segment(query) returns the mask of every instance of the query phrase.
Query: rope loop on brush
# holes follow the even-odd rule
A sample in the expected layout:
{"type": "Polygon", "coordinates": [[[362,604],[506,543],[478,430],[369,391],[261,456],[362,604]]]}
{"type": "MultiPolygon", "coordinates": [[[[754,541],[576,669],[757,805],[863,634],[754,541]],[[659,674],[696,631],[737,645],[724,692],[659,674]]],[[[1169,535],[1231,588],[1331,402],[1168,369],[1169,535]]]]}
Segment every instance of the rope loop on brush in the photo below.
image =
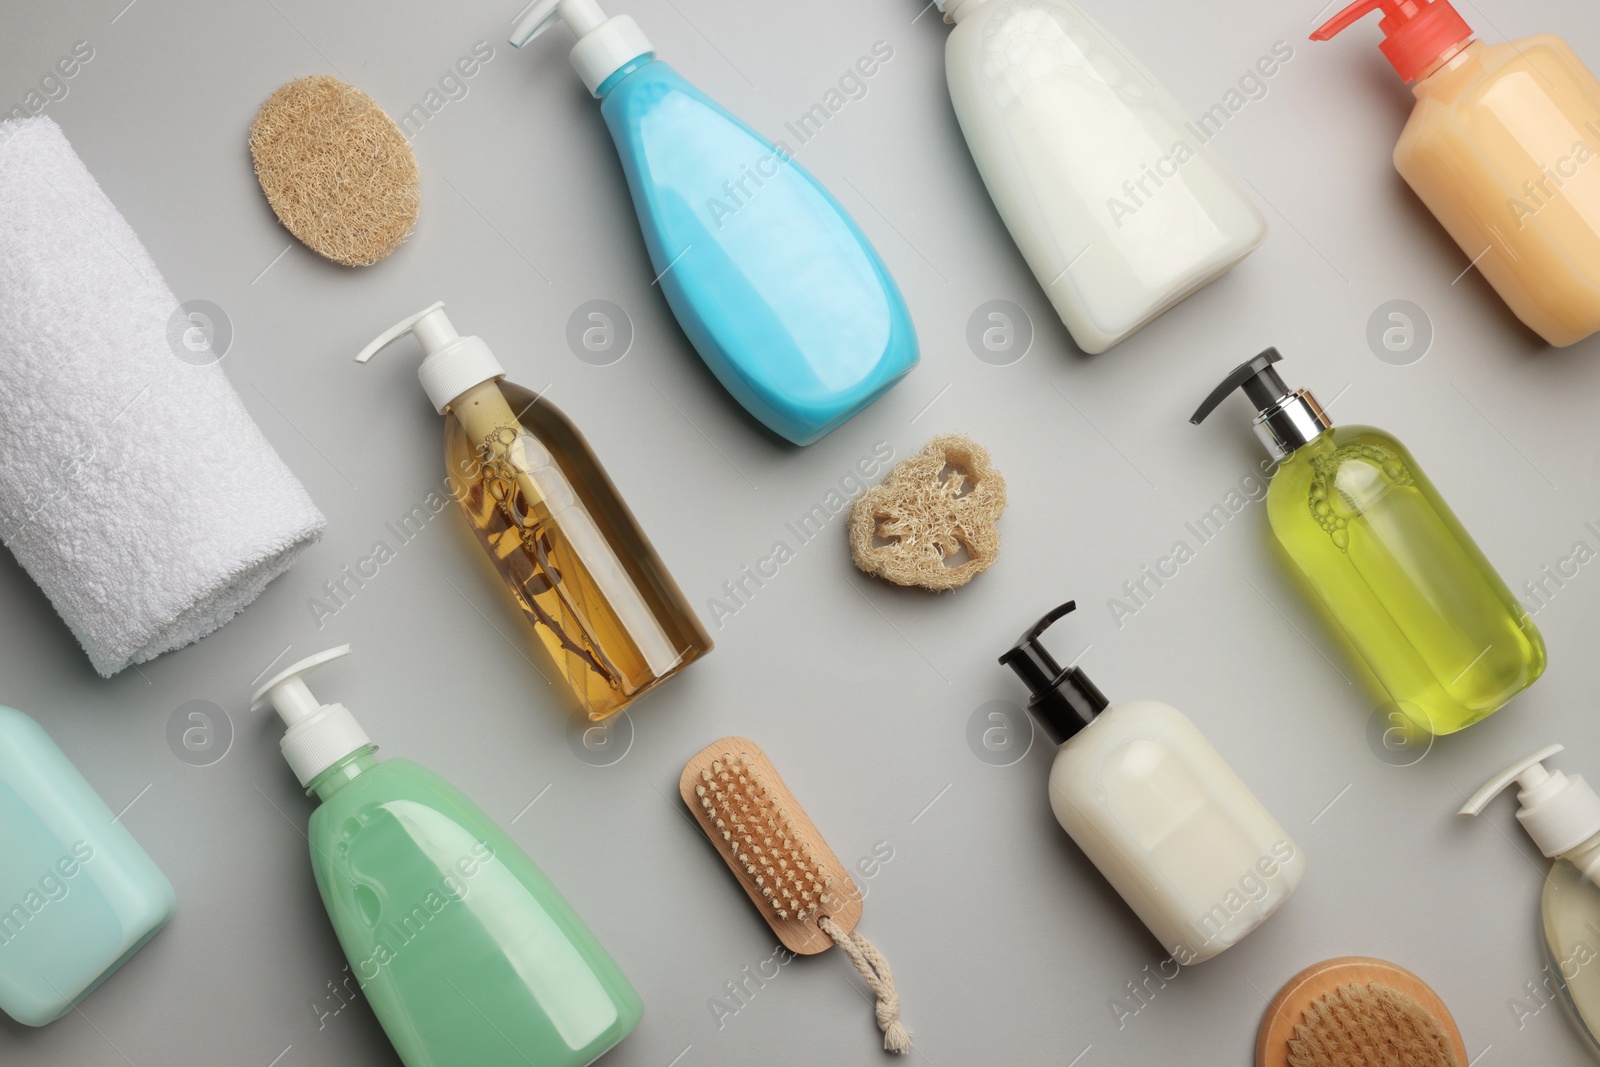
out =
{"type": "Polygon", "coordinates": [[[877,998],[875,1012],[877,1024],[884,1033],[884,1050],[904,1055],[911,1050],[911,1037],[900,1019],[900,1004],[889,963],[866,938],[858,933],[847,933],[825,914],[817,920],[819,926],[847,956],[877,998]]]}

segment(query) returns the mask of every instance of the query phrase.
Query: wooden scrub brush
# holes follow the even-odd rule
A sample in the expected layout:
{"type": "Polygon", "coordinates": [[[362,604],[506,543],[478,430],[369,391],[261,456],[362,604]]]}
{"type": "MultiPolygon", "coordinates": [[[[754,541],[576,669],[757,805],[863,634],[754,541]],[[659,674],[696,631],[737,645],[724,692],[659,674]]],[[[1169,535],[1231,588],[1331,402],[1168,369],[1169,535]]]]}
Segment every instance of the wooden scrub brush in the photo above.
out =
{"type": "Polygon", "coordinates": [[[876,997],[876,1018],[887,1052],[908,1053],[912,1040],[899,1019],[899,1004],[889,964],[867,939],[854,931],[862,912],[862,901],[849,876],[760,748],[747,738],[726,737],[706,747],[687,763],[680,781],[681,796],[761,914],[788,950],[810,956],[836,944],[848,957],[876,997]]]}
{"type": "Polygon", "coordinates": [[[1416,976],[1393,964],[1371,958],[1345,957],[1319,963],[1295,976],[1272,1001],[1258,1034],[1256,1067],[1467,1067],[1466,1049],[1452,1016],[1437,994],[1416,976]]]}

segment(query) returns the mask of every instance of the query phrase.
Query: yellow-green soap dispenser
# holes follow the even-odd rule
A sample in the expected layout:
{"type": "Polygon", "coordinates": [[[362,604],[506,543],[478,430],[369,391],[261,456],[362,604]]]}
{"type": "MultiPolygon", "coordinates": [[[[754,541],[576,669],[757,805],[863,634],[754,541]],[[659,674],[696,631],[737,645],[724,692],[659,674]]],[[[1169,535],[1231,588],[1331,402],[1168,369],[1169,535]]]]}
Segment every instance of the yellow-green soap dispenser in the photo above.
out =
{"type": "Polygon", "coordinates": [[[1253,427],[1277,463],[1265,500],[1273,533],[1396,706],[1418,728],[1433,734],[1451,734],[1491,714],[1540,677],[1547,662],[1544,643],[1532,620],[1478,548],[1407,449],[1391,435],[1366,425],[1335,427],[1309,391],[1288,389],[1274,366],[1282,357],[1273,347],[1237,367],[1202,403],[1190,421],[1198,424],[1235,389],[1242,389],[1258,410],[1253,427]]]}

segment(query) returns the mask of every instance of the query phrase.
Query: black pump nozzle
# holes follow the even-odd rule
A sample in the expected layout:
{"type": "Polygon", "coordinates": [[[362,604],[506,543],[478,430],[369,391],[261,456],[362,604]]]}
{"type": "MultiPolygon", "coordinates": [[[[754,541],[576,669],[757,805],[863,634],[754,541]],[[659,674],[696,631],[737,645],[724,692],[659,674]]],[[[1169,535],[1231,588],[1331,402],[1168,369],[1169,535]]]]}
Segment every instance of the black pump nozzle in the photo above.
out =
{"type": "Polygon", "coordinates": [[[1235,389],[1242,389],[1259,412],[1253,424],[1256,433],[1273,457],[1280,460],[1323,433],[1333,424],[1307,390],[1289,390],[1274,366],[1283,358],[1276,348],[1267,348],[1256,356],[1235,368],[1207,397],[1191,417],[1191,423],[1198,425],[1235,389]]]}
{"type": "Polygon", "coordinates": [[[1283,358],[1275,347],[1269,347],[1253,358],[1239,365],[1211,392],[1191,417],[1191,424],[1199,425],[1233,390],[1241,388],[1259,411],[1265,411],[1291,392],[1273,366],[1283,358]]]}
{"type": "Polygon", "coordinates": [[[1039,640],[1044,631],[1055,622],[1075,609],[1075,602],[1069,601],[1046,614],[1025,633],[1014,646],[999,658],[999,662],[1010,667],[1025,683],[1033,694],[1028,708],[1042,721],[1057,743],[1063,742],[1094,721],[1095,717],[1108,706],[1109,702],[1088,677],[1076,667],[1062,668],[1039,640]]]}

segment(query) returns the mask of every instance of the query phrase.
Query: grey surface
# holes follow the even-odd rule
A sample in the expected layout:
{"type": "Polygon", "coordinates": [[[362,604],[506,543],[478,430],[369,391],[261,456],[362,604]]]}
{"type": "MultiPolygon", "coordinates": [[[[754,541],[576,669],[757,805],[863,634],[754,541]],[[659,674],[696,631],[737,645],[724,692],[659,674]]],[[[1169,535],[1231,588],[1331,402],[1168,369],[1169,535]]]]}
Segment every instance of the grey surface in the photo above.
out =
{"type": "MultiPolygon", "coordinates": [[[[351,706],[387,754],[415,757],[467,789],[560,884],[641,990],[646,1020],[606,1064],[882,1063],[865,990],[838,954],[792,963],[719,1027],[707,1003],[775,943],[673,796],[683,760],[726,732],[758,739],[846,864],[886,841],[894,857],[870,878],[863,929],[893,961],[920,1063],[1247,1064],[1265,999],[1299,968],[1331,955],[1376,954],[1416,970],[1451,1004],[1478,1065],[1579,1064],[1583,1051],[1555,1005],[1519,1024],[1509,1005],[1540,972],[1536,912],[1544,867],[1501,801],[1482,825],[1453,817],[1463,793],[1516,756],[1560,740],[1563,768],[1600,773],[1594,656],[1600,563],[1584,567],[1537,617],[1551,650],[1549,673],[1509,708],[1402,769],[1380,760],[1367,732],[1376,703],[1271,554],[1264,509],[1252,504],[1119,629],[1105,603],[1252,471],[1261,455],[1237,400],[1200,430],[1185,417],[1224,370],[1269,343],[1282,347],[1290,380],[1316,390],[1337,419],[1383,425],[1407,442],[1513,588],[1597,537],[1594,414],[1600,342],[1549,351],[1500,305],[1458,251],[1394,173],[1388,155],[1410,105],[1367,24],[1332,45],[1309,45],[1313,4],[1085,4],[1158,73],[1193,115],[1213,105],[1281,38],[1295,56],[1221,132],[1216,147],[1253,185],[1272,228],[1267,243],[1234,272],[1103,357],[1083,357],[1054,318],[985,196],[949,107],[941,61],[946,27],[911,0],[793,4],[628,0],[664,60],[765,132],[780,133],[880,39],[895,56],[798,157],[840,196],[892,266],[920,329],[923,365],[870,411],[803,452],[770,438],[718,388],[659,297],[603,122],[567,64],[562,29],[519,55],[503,43],[515,4],[136,1],[4,3],[0,95],[8,109],[80,38],[96,49],[52,114],[179,294],[220,304],[237,334],[224,365],[246,404],[329,517],[328,536],[242,615],[205,641],[103,682],[25,574],[0,556],[0,699],[41,719],[172,879],[181,901],[176,921],[73,1016],[39,1032],[0,1022],[0,1060],[8,1065],[397,1063],[365,1003],[331,1013],[344,964],[311,880],[300,831],[311,810],[276,751],[279,728],[244,704],[265,667],[349,640],[357,654],[320,675],[316,691],[351,706]],[[461,330],[484,336],[519,382],[551,394],[585,431],[703,618],[709,601],[884,440],[903,458],[939,431],[965,430],[989,446],[1011,487],[1001,562],[966,589],[944,597],[886,587],[853,571],[839,518],[716,631],[718,651],[631,711],[632,748],[608,767],[578,757],[564,702],[515,648],[519,625],[453,510],[438,517],[319,631],[307,603],[442,479],[439,427],[403,350],[361,369],[350,358],[380,328],[440,298],[461,330]],[[981,762],[966,741],[975,709],[1021,695],[993,658],[1043,609],[1070,595],[1084,607],[1054,639],[1113,697],[1166,699],[1191,715],[1310,854],[1310,875],[1287,907],[1239,947],[1176,978],[1120,1026],[1111,1003],[1165,955],[1055,824],[1045,803],[1046,743],[1004,768],[981,762]],[[387,262],[355,273],[319,261],[278,226],[252,178],[244,137],[259,102],[284,80],[312,73],[342,74],[396,114],[411,108],[481,39],[494,59],[416,133],[424,202],[416,235],[387,262]],[[593,298],[624,307],[637,334],[627,357],[606,368],[580,363],[564,341],[569,314],[593,298]],[[1410,367],[1382,363],[1364,341],[1369,314],[1395,297],[1416,301],[1433,321],[1432,352],[1410,367]],[[973,310],[999,298],[1032,314],[1033,350],[1010,367],[981,363],[964,340],[973,310]],[[191,767],[168,748],[168,719],[190,700],[225,708],[235,736],[220,761],[191,767]]],[[[1600,28],[1584,0],[1461,5],[1488,40],[1561,31],[1590,62],[1600,61],[1600,28]]]]}

